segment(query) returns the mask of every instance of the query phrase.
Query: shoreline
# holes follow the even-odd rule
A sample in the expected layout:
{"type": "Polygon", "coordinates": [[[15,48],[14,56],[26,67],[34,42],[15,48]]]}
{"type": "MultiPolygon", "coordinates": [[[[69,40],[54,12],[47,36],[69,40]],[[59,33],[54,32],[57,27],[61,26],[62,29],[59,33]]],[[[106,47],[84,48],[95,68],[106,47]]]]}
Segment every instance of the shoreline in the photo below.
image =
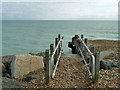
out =
{"type": "MultiPolygon", "coordinates": [[[[95,46],[95,50],[99,50],[99,51],[105,51],[105,50],[109,50],[110,49],[111,51],[113,48],[112,48],[113,46],[112,45],[114,45],[116,49],[113,50],[119,51],[117,49],[118,49],[118,43],[120,40],[106,40],[106,39],[96,39],[96,40],[90,40],[88,39],[88,47],[93,44],[95,46]],[[105,46],[106,49],[103,48],[103,50],[102,50],[102,48],[98,49],[99,47],[102,47],[105,46]],[[109,49],[108,48],[107,46],[106,43],[110,44],[108,46],[109,46],[109,49]],[[98,45],[98,43],[100,44],[98,45]],[[102,46],[102,45],[104,45],[102,46]],[[103,44],[104,43],[104,44],[103,44]],[[111,49],[110,48],[111,48],[111,49]]],[[[8,55],[2,55],[2,56],[11,56],[11,55],[24,55],[24,54],[11,54],[11,55],[9,54],[8,55]]],[[[29,53],[32,53],[32,52],[29,52],[29,53]]],[[[43,53],[43,52],[40,52],[40,53],[43,53]]],[[[28,53],[25,53],[25,54],[28,54],[28,53]]],[[[67,54],[66,52],[65,54],[67,54]]],[[[38,54],[38,53],[35,53],[38,54]]]]}
{"type": "MultiPolygon", "coordinates": [[[[59,66],[58,71],[56,75],[57,81],[55,78],[55,82],[53,79],[52,82],[51,81],[50,85],[45,85],[45,72],[43,67],[42,69],[35,71],[31,72],[27,74],[21,78],[15,79],[11,79],[10,73],[9,73],[11,69],[7,70],[4,75],[5,75],[3,79],[3,87],[10,84],[10,82],[18,83],[19,81],[21,88],[23,84],[26,87],[38,88],[43,87],[43,88],[50,87],[69,87],[69,85],[64,82],[67,82],[66,79],[69,80],[69,78],[71,78],[74,82],[75,84],[72,84],[71,80],[70,82],[72,86],[70,87],[75,87],[76,84],[77,87],[79,87],[79,86],[77,82],[81,80],[83,78],[78,75],[78,77],[75,73],[75,79],[68,77],[73,74],[71,73],[71,74],[69,73],[68,75],[67,71],[71,70],[71,72],[75,69],[76,71],[77,72],[82,74],[79,69],[78,69],[79,65],[78,63],[82,63],[84,62],[79,62],[80,61],[79,55],[74,54],[68,55],[64,53],[63,54],[61,58],[62,59],[59,66]],[[28,82],[24,81],[31,75],[37,79],[35,79],[29,80],[32,82],[28,82]],[[61,81],[65,83],[66,84],[65,86],[61,84],[60,86],[55,83],[62,83],[58,81],[61,81]],[[63,78],[65,79],[61,79],[61,77],[61,75],[65,76],[63,78]],[[71,67],[71,64],[73,67],[70,70],[69,67],[71,67]],[[76,67],[73,65],[72,64],[75,63],[76,67]],[[61,73],[61,68],[64,72],[64,74],[62,71],[61,73]],[[38,81],[41,81],[41,83],[38,83],[38,81]],[[76,81],[76,76],[77,78],[78,81],[76,81]],[[40,76],[42,78],[37,78],[40,76]],[[9,81],[9,83],[5,83],[8,81],[9,81]],[[67,64],[68,62],[70,64],[67,64]],[[14,80],[16,81],[11,81],[14,80]],[[65,63],[66,61],[67,63],[65,63]],[[63,74],[61,74],[62,72],[63,74]]],[[[94,49],[97,50],[101,51],[99,52],[108,51],[110,54],[105,57],[104,56],[101,60],[101,62],[105,64],[100,64],[103,65],[99,67],[101,67],[100,72],[99,82],[98,82],[95,84],[94,85],[90,83],[84,85],[90,88],[94,88],[92,87],[99,88],[105,88],[106,86],[107,85],[107,87],[111,87],[118,88],[118,83],[118,82],[114,80],[114,78],[113,77],[111,81],[111,77],[108,76],[112,74],[109,72],[112,72],[114,76],[112,76],[116,78],[117,81],[119,75],[118,70],[120,70],[120,67],[118,67],[118,59],[119,61],[118,53],[116,53],[118,50],[118,41],[112,40],[88,40],[88,48],[90,45],[94,45],[94,49]],[[117,51],[114,53],[110,53],[109,50],[113,51],[117,51]],[[110,84],[109,81],[114,84],[117,85],[117,86],[115,86],[110,84]],[[113,63],[111,65],[111,61],[112,59],[113,63]],[[101,82],[106,84],[106,85],[102,84],[101,83],[101,82]],[[110,69],[107,67],[111,67],[110,69]],[[106,63],[107,61],[107,65],[106,63]],[[117,60],[114,60],[115,59],[117,60]]],[[[9,65],[12,62],[8,60],[12,58],[17,55],[8,55],[4,56],[0,56],[3,58],[2,61],[3,62],[4,62],[3,66],[6,67],[10,67],[9,65]],[[9,62],[9,64],[7,63],[9,62]]],[[[44,58],[45,54],[46,53],[43,52],[39,53],[34,53],[22,54],[18,54],[19,56],[22,55],[26,55],[30,54],[30,58],[31,56],[35,57],[38,56],[42,56],[44,58]]],[[[79,68],[82,69],[84,71],[86,71],[85,68],[79,68]]],[[[45,62],[43,58],[43,64],[45,64],[45,62]]],[[[85,78],[83,81],[89,80],[85,78]]],[[[87,77],[87,72],[86,75],[87,77]]],[[[12,86],[15,87],[17,86],[12,86]]],[[[84,64],[83,65],[83,66],[84,67],[84,64]]]]}

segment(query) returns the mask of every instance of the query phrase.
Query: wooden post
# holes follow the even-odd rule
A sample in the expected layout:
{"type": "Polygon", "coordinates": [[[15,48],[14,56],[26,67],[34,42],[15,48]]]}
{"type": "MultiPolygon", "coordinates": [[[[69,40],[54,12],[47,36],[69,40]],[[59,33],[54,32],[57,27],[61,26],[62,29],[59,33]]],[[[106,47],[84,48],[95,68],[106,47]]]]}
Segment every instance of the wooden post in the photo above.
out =
{"type": "Polygon", "coordinates": [[[53,57],[52,66],[51,65],[51,60],[52,54],[54,51],[54,44],[50,44],[50,57],[51,55],[50,60],[50,66],[53,68],[49,68],[52,70],[50,71],[52,75],[54,64],[54,59],[53,57]]]}
{"type": "Polygon", "coordinates": [[[78,42],[77,41],[79,37],[78,35],[75,35],[74,43],[75,47],[75,54],[79,53],[78,52],[78,42]]]}
{"type": "MultiPolygon", "coordinates": [[[[90,70],[92,74],[92,65],[93,65],[92,61],[92,57],[90,57],[90,70]]],[[[94,55],[94,46],[92,45],[90,45],[90,50],[94,55]]]]}
{"type": "Polygon", "coordinates": [[[48,84],[50,80],[50,63],[49,56],[49,52],[48,48],[45,52],[46,64],[46,71],[45,75],[46,79],[46,84],[48,84]]]}
{"type": "MultiPolygon", "coordinates": [[[[56,64],[58,55],[58,51],[57,49],[54,57],[54,66],[56,64]]],[[[55,48],[57,46],[58,42],[58,38],[55,38],[55,48]]]]}
{"type": "Polygon", "coordinates": [[[77,42],[76,47],[76,53],[79,54],[80,54],[79,51],[80,43],[80,39],[77,39],[76,42],[77,42]]]}
{"type": "Polygon", "coordinates": [[[54,44],[50,44],[50,56],[52,56],[52,54],[54,51],[54,44]]]}
{"type": "Polygon", "coordinates": [[[72,39],[72,43],[74,46],[75,37],[73,37],[72,39]]]}
{"type": "MultiPolygon", "coordinates": [[[[85,48],[84,54],[86,62],[88,63],[87,58],[87,49],[85,48]]],[[[85,38],[85,43],[87,47],[87,38],[85,38]]]]}
{"type": "Polygon", "coordinates": [[[96,51],[95,54],[95,77],[93,82],[96,83],[98,80],[99,76],[100,64],[100,52],[96,51]]]}
{"type": "MultiPolygon", "coordinates": [[[[80,47],[81,45],[81,50],[83,53],[83,44],[81,43],[80,47]]],[[[83,41],[83,34],[81,34],[81,38],[83,41]]]]}
{"type": "Polygon", "coordinates": [[[83,39],[83,34],[81,34],[81,38],[83,39]]]}
{"type": "MultiPolygon", "coordinates": [[[[60,52],[61,49],[59,44],[58,50],[58,54],[59,56],[60,52]]],[[[60,39],[60,34],[58,34],[58,43],[60,39]]]]}

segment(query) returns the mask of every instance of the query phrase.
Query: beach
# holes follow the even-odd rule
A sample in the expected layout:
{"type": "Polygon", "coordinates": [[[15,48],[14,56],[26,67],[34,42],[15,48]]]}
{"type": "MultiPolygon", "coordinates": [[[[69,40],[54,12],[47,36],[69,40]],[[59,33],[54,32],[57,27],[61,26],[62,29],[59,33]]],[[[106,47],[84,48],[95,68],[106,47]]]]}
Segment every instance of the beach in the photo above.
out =
{"type": "MultiPolygon", "coordinates": [[[[87,70],[84,63],[82,59],[79,55],[73,54],[65,54],[63,53],[59,63],[59,65],[56,72],[55,78],[51,80],[50,84],[48,85],[45,84],[45,73],[44,68],[30,73],[26,75],[21,78],[17,78],[16,81],[20,82],[24,87],[29,88],[119,88],[119,77],[120,73],[118,71],[120,68],[116,67],[113,66],[112,68],[108,69],[101,69],[99,73],[99,79],[97,83],[96,84],[92,84],[92,82],[89,78],[87,70]],[[28,82],[28,79],[26,80],[27,77],[31,75],[33,75],[34,79],[30,79],[28,82]],[[36,78],[35,74],[36,75],[40,77],[41,78],[36,78]]],[[[106,53],[106,56],[102,57],[103,60],[113,60],[115,63],[119,61],[120,60],[118,54],[118,41],[114,40],[88,40],[88,47],[93,44],[96,52],[96,50],[102,52],[106,51],[111,53],[106,53]],[[114,52],[111,52],[112,51],[114,52]]],[[[34,53],[34,55],[41,56],[41,55],[44,56],[44,54],[40,54],[34,53]]],[[[117,65],[116,63],[115,65],[117,65]]]]}

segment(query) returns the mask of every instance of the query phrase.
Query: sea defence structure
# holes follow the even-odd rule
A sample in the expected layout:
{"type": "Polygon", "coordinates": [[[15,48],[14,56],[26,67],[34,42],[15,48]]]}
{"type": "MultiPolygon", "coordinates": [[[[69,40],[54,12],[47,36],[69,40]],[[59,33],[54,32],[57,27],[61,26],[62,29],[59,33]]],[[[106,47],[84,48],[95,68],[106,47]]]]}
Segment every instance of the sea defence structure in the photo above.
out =
{"type": "MultiPolygon", "coordinates": [[[[55,42],[48,45],[50,49],[46,49],[45,52],[34,54],[36,53],[31,53],[24,55],[16,55],[2,56],[2,67],[3,77],[6,77],[13,80],[19,80],[25,83],[25,85],[38,87],[38,86],[42,87],[41,86],[46,88],[47,87],[53,88],[53,87],[57,88],[58,87],[83,87],[94,87],[90,85],[95,85],[97,84],[104,80],[108,82],[111,82],[107,79],[109,78],[103,77],[107,75],[111,80],[111,74],[114,80],[114,77],[117,78],[118,73],[110,74],[110,78],[106,71],[111,70],[110,72],[116,72],[107,66],[103,64],[103,58],[106,56],[101,54],[103,54],[108,51],[105,51],[96,51],[101,49],[96,48],[96,42],[86,39],[82,33],[80,37],[77,35],[76,35],[73,37],[71,42],[68,42],[68,47],[71,48],[72,54],[64,54],[63,51],[63,47],[62,49],[63,44],[62,43],[64,39],[62,35],[58,34],[58,36],[54,38],[55,42]],[[106,69],[105,66],[108,67],[106,69]],[[96,84],[92,84],[92,83],[96,83],[96,84]],[[104,71],[105,73],[102,72],[104,71]],[[99,77],[99,81],[98,79],[99,77]]],[[[120,67],[117,67],[118,63],[118,60],[115,60],[116,65],[113,62],[109,65],[111,65],[118,68],[120,67]]],[[[117,86],[116,80],[118,80],[119,79],[115,79],[115,82],[117,86]]],[[[106,54],[108,55],[112,52],[110,52],[106,54]]],[[[102,48],[106,46],[102,45],[102,48]]],[[[98,42],[97,45],[99,44],[98,42]]]]}
{"type": "Polygon", "coordinates": [[[100,52],[98,51],[94,51],[94,47],[92,44],[90,47],[90,51],[89,48],[87,46],[87,38],[84,39],[83,36],[84,38],[83,34],[81,34],[81,38],[80,39],[78,35],[76,35],[72,38],[72,42],[68,42],[68,48],[69,46],[72,50],[72,53],[75,54],[79,54],[82,58],[84,62],[84,64],[85,64],[88,71],[88,73],[90,77],[93,81],[94,83],[98,81],[100,66],[100,52]],[[90,57],[89,59],[88,57],[88,53],[90,57]]]}
{"type": "MultiPolygon", "coordinates": [[[[54,78],[57,68],[59,65],[60,59],[63,52],[62,43],[62,42],[64,38],[59,34],[58,33],[58,37],[55,38],[55,44],[51,43],[50,45],[50,49],[46,49],[44,53],[44,55],[29,54],[27,55],[14,55],[10,57],[10,61],[6,59],[8,57],[2,57],[3,59],[3,66],[5,65],[6,68],[9,68],[9,73],[12,78],[19,78],[31,72],[41,68],[45,68],[45,74],[46,84],[49,84],[50,80],[54,78]],[[5,63],[9,61],[9,63],[5,63]]],[[[90,77],[94,83],[97,82],[99,75],[100,64],[99,57],[99,53],[98,51],[94,51],[94,47],[92,44],[89,51],[89,48],[87,46],[87,40],[86,38],[84,39],[82,34],[80,39],[78,35],[76,35],[72,38],[72,42],[68,42],[68,47],[72,48],[72,52],[73,54],[77,54],[81,56],[83,60],[85,65],[86,65],[87,70],[90,77]]],[[[3,73],[7,72],[5,68],[4,67],[3,73]]]]}
{"type": "MultiPolygon", "coordinates": [[[[93,83],[96,83],[98,81],[100,66],[100,61],[99,59],[100,55],[98,51],[94,51],[94,47],[95,46],[91,45],[90,50],[88,49],[87,44],[87,39],[83,40],[83,36],[82,34],[80,39],[78,35],[76,35],[72,38],[72,42],[68,42],[68,47],[72,48],[72,53],[75,54],[79,54],[82,58],[84,60],[84,64],[85,64],[88,71],[88,73],[90,77],[91,80],[92,78],[93,83]],[[89,53],[90,57],[91,58],[88,58],[88,54],[86,53],[89,53]]],[[[63,36],[61,36],[61,38],[59,33],[58,38],[55,38],[55,50],[54,48],[54,44],[50,44],[50,50],[47,49],[45,52],[45,62],[46,70],[45,68],[46,72],[46,84],[48,84],[52,78],[54,78],[57,67],[60,61],[60,58],[63,50],[62,47],[62,42],[63,36]]]]}

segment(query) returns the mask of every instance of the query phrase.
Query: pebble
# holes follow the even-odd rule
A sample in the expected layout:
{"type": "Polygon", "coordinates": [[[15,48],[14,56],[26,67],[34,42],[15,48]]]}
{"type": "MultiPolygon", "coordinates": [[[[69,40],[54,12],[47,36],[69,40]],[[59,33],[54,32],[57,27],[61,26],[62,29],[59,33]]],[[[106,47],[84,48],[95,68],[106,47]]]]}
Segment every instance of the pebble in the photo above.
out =
{"type": "Polygon", "coordinates": [[[113,74],[113,76],[117,76],[117,74],[113,74]]]}
{"type": "Polygon", "coordinates": [[[104,73],[105,72],[101,72],[102,76],[104,73]]]}
{"type": "Polygon", "coordinates": [[[108,72],[105,72],[105,75],[108,75],[108,72]]]}
{"type": "Polygon", "coordinates": [[[109,78],[105,78],[105,80],[109,82],[110,81],[109,78]]]}

